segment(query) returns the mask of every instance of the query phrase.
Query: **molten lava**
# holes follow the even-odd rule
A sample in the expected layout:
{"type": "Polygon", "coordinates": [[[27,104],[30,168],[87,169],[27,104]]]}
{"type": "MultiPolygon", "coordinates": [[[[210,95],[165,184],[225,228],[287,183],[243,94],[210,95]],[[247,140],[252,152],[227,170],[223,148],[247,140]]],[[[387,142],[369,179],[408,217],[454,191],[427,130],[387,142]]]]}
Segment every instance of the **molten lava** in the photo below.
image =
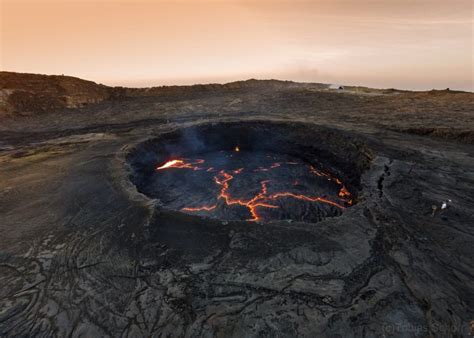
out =
{"type": "Polygon", "coordinates": [[[157,167],[156,170],[160,170],[172,168],[183,168],[196,170],[200,170],[203,169],[195,165],[204,163],[204,160],[200,159],[199,159],[194,162],[187,163],[185,160],[177,159],[173,160],[171,160],[166,162],[166,163],[161,166],[157,167]]]}
{"type": "MultiPolygon", "coordinates": [[[[177,169],[205,170],[205,172],[219,171],[213,178],[214,182],[219,188],[215,204],[195,207],[184,207],[180,210],[187,212],[211,212],[215,210],[219,207],[227,206],[231,207],[236,205],[247,208],[251,216],[250,221],[260,221],[262,218],[258,211],[259,208],[278,209],[277,201],[287,198],[305,201],[311,203],[323,203],[343,210],[347,206],[352,205],[352,195],[339,179],[326,172],[317,169],[313,166],[309,166],[309,172],[315,175],[328,180],[339,186],[338,197],[339,201],[335,201],[322,196],[310,196],[293,191],[279,191],[271,193],[269,191],[270,180],[260,180],[260,189],[256,194],[249,198],[238,198],[231,195],[230,188],[230,182],[247,169],[243,168],[228,170],[223,169],[219,170],[212,167],[204,167],[205,160],[200,159],[194,160],[178,159],[168,161],[162,165],[157,167],[156,170],[177,169]]],[[[296,162],[276,162],[267,167],[261,167],[251,170],[251,172],[265,172],[283,167],[282,165],[296,165],[301,164],[296,162]]],[[[294,180],[293,186],[298,185],[298,180],[294,180]]],[[[239,146],[233,150],[240,151],[239,146]]]]}

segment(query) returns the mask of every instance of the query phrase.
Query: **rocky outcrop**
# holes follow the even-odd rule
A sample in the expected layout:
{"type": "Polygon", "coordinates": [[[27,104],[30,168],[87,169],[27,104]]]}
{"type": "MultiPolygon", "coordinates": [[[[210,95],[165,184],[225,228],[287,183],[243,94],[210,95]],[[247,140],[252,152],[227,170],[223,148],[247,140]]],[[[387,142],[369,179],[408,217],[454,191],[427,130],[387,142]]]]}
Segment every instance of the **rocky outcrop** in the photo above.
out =
{"type": "Polygon", "coordinates": [[[66,108],[77,108],[88,104],[100,102],[109,99],[112,95],[112,88],[90,81],[68,76],[29,74],[6,72],[0,72],[0,116],[5,115],[31,115],[51,111],[55,111],[66,108]]]}

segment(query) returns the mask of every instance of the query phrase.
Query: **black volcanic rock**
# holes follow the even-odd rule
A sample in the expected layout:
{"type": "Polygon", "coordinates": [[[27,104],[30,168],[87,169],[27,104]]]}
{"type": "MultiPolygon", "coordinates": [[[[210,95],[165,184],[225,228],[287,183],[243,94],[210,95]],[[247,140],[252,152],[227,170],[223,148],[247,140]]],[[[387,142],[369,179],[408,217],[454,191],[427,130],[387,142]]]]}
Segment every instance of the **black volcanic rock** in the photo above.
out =
{"type": "Polygon", "coordinates": [[[2,91],[19,91],[8,113],[0,117],[0,337],[60,336],[200,336],[407,337],[467,337],[474,312],[474,213],[474,154],[472,146],[474,94],[451,91],[417,92],[390,91],[345,87],[340,92],[322,85],[272,81],[245,81],[232,84],[142,89],[113,89],[76,79],[1,73],[2,91]],[[325,218],[316,223],[281,220],[266,222],[225,221],[187,214],[165,207],[157,195],[143,195],[143,176],[155,171],[154,162],[193,147],[198,155],[200,136],[183,131],[199,129],[216,149],[237,140],[245,146],[265,144],[266,149],[298,156],[302,161],[330,163],[332,171],[354,190],[358,202],[335,217],[325,218]],[[92,97],[101,102],[77,108],[67,108],[60,95],[76,97],[79,103],[92,97]],[[185,148],[162,142],[164,136],[189,135],[185,148]],[[260,128],[251,138],[246,131],[256,126],[260,128]]]}
{"type": "Polygon", "coordinates": [[[24,74],[8,72],[0,72],[0,78],[1,106],[0,115],[33,114],[59,110],[65,108],[77,108],[88,104],[101,102],[111,97],[111,89],[103,85],[73,77],[67,76],[50,76],[35,74],[24,74]]]}
{"type": "MultiPolygon", "coordinates": [[[[241,89],[254,90],[272,90],[294,86],[300,87],[302,86],[289,81],[265,80],[261,81],[255,80],[239,81],[223,85],[215,84],[184,86],[167,86],[143,88],[110,87],[70,76],[58,75],[47,75],[9,72],[0,72],[0,116],[31,115],[62,110],[66,108],[77,108],[107,100],[140,97],[154,97],[178,95],[202,95],[208,93],[214,94],[220,91],[233,91],[241,89]]],[[[322,85],[318,86],[322,88],[326,86],[322,85]]]]}

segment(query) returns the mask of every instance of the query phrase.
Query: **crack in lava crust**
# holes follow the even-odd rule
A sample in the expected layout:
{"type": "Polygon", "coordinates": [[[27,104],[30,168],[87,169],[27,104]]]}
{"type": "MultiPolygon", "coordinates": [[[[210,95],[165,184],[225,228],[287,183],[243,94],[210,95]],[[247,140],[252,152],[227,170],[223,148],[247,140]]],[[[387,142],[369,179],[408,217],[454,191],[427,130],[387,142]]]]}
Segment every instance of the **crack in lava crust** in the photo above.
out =
{"type": "MultiPolygon", "coordinates": [[[[234,169],[229,168],[221,169],[223,165],[226,168],[227,160],[223,164],[211,159],[211,165],[206,166],[207,161],[203,159],[192,159],[179,158],[170,160],[161,165],[156,167],[156,173],[186,169],[196,172],[200,171],[205,175],[213,175],[212,181],[209,181],[207,177],[193,177],[192,181],[202,181],[203,179],[213,183],[219,189],[215,195],[215,202],[204,205],[196,206],[187,205],[177,208],[186,213],[212,214],[220,209],[237,207],[246,208],[249,217],[243,218],[250,221],[258,221],[274,218],[270,215],[262,215],[263,211],[273,210],[290,207],[285,206],[285,201],[289,199],[307,203],[320,203],[341,210],[348,206],[352,205],[352,195],[340,180],[328,172],[317,169],[313,166],[295,160],[274,162],[265,166],[259,165],[254,168],[251,166],[234,169]],[[320,180],[325,181],[334,192],[334,197],[329,198],[324,195],[316,195],[301,192],[300,180],[294,180],[291,185],[294,189],[277,190],[284,178],[294,172],[296,167],[303,175],[310,175],[320,180]],[[240,178],[245,175],[252,180],[257,180],[260,186],[258,191],[249,197],[235,197],[235,193],[231,192],[231,182],[238,187],[240,178]],[[260,179],[260,175],[267,175],[271,172],[286,169],[286,174],[281,181],[278,175],[272,176],[278,179],[260,179]],[[270,187],[275,188],[275,191],[271,192],[270,187]]],[[[244,188],[239,193],[247,193],[252,188],[246,188],[247,184],[243,184],[244,188]]],[[[235,155],[241,156],[240,147],[235,147],[233,153],[240,153],[235,155]]],[[[294,217],[284,216],[278,218],[292,219],[294,217]]],[[[267,154],[266,159],[273,158],[267,154]]],[[[255,162],[260,164],[260,159],[255,162]]],[[[184,185],[188,182],[185,178],[184,185]]],[[[236,156],[229,154],[231,158],[236,156]]],[[[226,155],[220,155],[220,159],[226,155]]]]}

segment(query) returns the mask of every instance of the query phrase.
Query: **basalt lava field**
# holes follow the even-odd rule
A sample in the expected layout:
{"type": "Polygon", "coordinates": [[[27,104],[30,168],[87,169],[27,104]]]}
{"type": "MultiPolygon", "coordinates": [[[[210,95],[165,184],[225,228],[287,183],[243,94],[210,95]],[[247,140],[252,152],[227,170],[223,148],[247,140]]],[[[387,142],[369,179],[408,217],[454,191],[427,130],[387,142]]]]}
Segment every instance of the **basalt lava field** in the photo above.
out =
{"type": "Polygon", "coordinates": [[[123,336],[238,337],[294,336],[311,337],[431,337],[468,336],[474,315],[474,149],[474,94],[449,90],[420,92],[349,87],[334,90],[330,85],[273,81],[245,81],[219,85],[178,86],[141,89],[113,88],[74,78],[0,72],[0,337],[58,336],[85,337],[123,336]]]}

